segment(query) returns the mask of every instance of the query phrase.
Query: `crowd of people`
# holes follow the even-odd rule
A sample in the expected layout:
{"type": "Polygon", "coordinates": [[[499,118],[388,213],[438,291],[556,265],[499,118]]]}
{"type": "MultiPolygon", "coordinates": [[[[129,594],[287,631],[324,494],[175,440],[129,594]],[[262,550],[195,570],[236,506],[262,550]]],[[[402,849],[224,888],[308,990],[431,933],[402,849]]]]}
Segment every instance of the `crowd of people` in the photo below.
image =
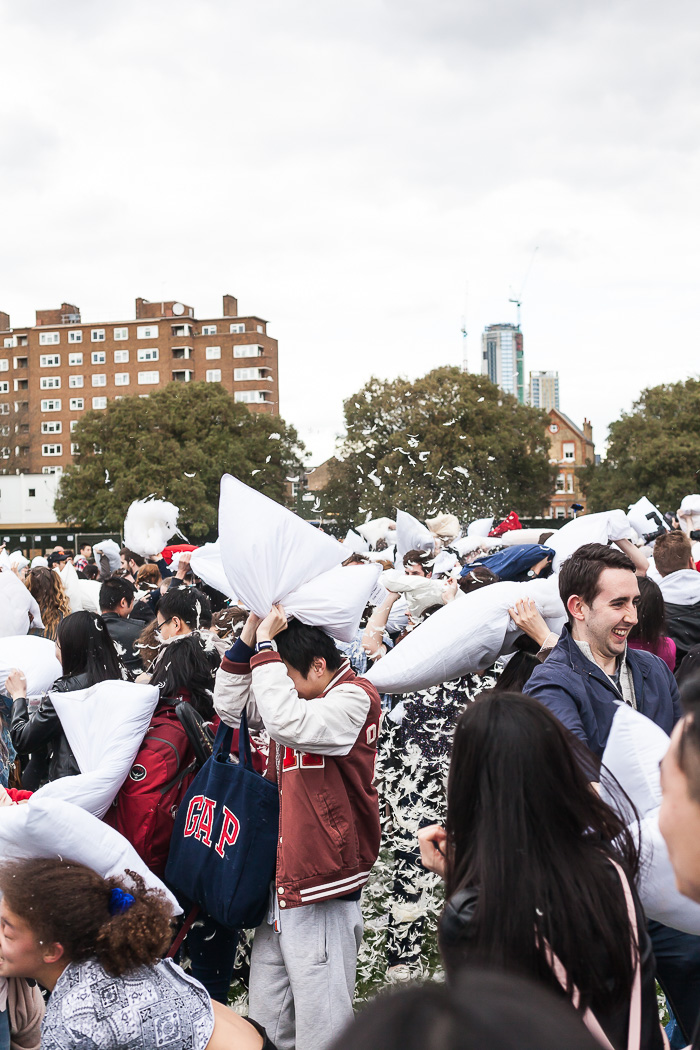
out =
{"type": "Polygon", "coordinates": [[[58,673],[41,693],[29,689],[30,665],[7,667],[0,697],[0,821],[60,794],[60,782],[86,773],[62,707],[66,693],[81,700],[141,686],[151,712],[102,822],[134,851],[140,869],[97,870],[82,858],[31,848],[0,861],[0,1048],[223,1050],[359,1050],[363,1048],[625,1048],[700,1047],[700,918],[671,924],[647,906],[643,880],[649,861],[634,800],[605,764],[619,711],[633,711],[663,738],[658,821],[679,896],[700,906],[700,579],[691,537],[675,518],[651,537],[613,534],[604,543],[581,537],[566,554],[551,533],[522,534],[515,514],[469,536],[442,515],[428,540],[403,550],[391,524],[347,537],[342,572],[378,565],[356,632],[342,640],[309,617],[291,616],[281,602],[257,613],[195,572],[196,556],[188,543],[150,557],[107,542],[73,552],[59,548],[31,563],[18,552],[4,555],[0,573],[18,576],[36,603],[26,626],[35,646],[54,644],[58,673]],[[432,658],[476,640],[501,593],[509,596],[501,641],[484,645],[456,674],[415,674],[412,688],[383,688],[379,672],[431,631],[432,658]],[[368,883],[381,865],[391,901],[382,920],[383,982],[392,988],[355,1013],[357,965],[363,941],[368,883]],[[183,876],[182,853],[195,847],[216,870],[216,894],[198,893],[183,876]],[[253,929],[225,918],[236,848],[236,893],[264,903],[253,929]],[[473,609],[468,638],[449,635],[447,609],[473,609]],[[241,784],[237,808],[211,785],[235,775],[241,784]],[[559,619],[527,585],[549,582],[559,619]],[[229,1007],[232,986],[247,989],[247,1016],[229,1007]],[[436,943],[444,984],[425,964],[436,943]]]}

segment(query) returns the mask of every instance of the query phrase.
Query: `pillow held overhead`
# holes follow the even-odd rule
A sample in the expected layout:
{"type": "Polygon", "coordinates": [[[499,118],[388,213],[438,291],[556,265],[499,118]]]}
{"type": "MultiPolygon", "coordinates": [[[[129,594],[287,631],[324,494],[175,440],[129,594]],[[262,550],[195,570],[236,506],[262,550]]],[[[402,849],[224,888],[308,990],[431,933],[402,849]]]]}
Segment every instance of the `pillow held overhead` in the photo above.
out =
{"type": "Polygon", "coordinates": [[[124,523],[124,538],[126,547],[134,553],[142,557],[149,557],[160,554],[170,538],[178,531],[177,524],[179,509],[173,503],[149,497],[143,500],[135,500],[129,507],[124,523]]]}

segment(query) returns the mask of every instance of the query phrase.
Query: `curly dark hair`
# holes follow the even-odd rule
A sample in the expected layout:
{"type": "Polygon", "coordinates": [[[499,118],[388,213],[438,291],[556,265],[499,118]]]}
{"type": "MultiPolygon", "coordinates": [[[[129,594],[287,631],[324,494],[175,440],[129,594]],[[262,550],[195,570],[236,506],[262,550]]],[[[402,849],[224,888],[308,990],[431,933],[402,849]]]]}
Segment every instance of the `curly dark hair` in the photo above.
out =
{"type": "Polygon", "coordinates": [[[141,966],[152,966],[163,956],[171,940],[172,905],[162,891],[146,887],[143,877],[128,869],[124,876],[105,879],[93,870],[77,862],[52,858],[10,860],[0,865],[0,890],[8,907],[28,925],[37,939],[45,944],[59,943],[63,947],[66,959],[71,962],[95,958],[109,974],[120,976],[141,966]],[[115,887],[133,895],[134,901],[129,909],[116,915],[110,914],[110,894],[115,887]]]}

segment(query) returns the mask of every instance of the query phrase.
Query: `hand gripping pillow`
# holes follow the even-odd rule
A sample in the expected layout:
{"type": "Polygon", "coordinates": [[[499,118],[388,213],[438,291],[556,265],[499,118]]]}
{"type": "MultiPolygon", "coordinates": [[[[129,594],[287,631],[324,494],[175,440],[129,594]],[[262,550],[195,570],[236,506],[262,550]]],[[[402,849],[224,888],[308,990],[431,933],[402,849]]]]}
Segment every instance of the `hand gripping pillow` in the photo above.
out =
{"type": "Polygon", "coordinates": [[[17,668],[25,674],[27,681],[27,697],[38,697],[49,691],[58,677],[62,675],[62,667],[55,654],[55,643],[48,639],[31,635],[23,635],[14,637],[5,637],[0,639],[0,690],[4,690],[5,683],[10,670],[17,668]]]}
{"type": "MultiPolygon", "coordinates": [[[[144,863],[131,845],[116,831],[82,808],[69,802],[35,793],[26,804],[0,807],[0,855],[4,859],[15,859],[52,857],[71,860],[83,864],[97,872],[103,877],[120,876],[128,869],[141,875],[147,886],[164,892],[172,904],[174,914],[181,914],[182,910],[172,894],[144,863]]],[[[76,780],[80,778],[69,777],[63,779],[76,780]]]]}
{"type": "Polygon", "coordinates": [[[107,810],[129,772],[148,728],[159,697],[159,690],[154,686],[109,680],[80,691],[49,694],[81,771],[79,775],[66,777],[50,782],[38,790],[33,797],[54,798],[73,803],[101,818],[107,810]]]}
{"type": "Polygon", "coordinates": [[[414,517],[400,509],[397,513],[396,527],[397,537],[397,555],[401,560],[408,551],[417,550],[432,553],[435,547],[436,539],[429,529],[414,517]]]}
{"type": "Polygon", "coordinates": [[[452,602],[429,617],[372,667],[366,676],[380,692],[399,693],[423,689],[457,678],[466,673],[485,669],[493,663],[505,648],[511,647],[519,632],[507,612],[519,598],[531,597],[553,631],[563,623],[564,613],[554,577],[545,580],[533,580],[522,583],[499,582],[480,589],[452,602]]]}
{"type": "Polygon", "coordinates": [[[340,564],[347,556],[347,548],[266,496],[252,489],[230,475],[224,475],[222,479],[219,509],[219,535],[223,565],[231,588],[245,606],[259,616],[265,617],[275,603],[284,603],[288,595],[321,574],[340,564]]]}
{"type": "Polygon", "coordinates": [[[144,557],[159,555],[172,536],[178,532],[177,525],[179,509],[170,502],[150,498],[134,501],[129,507],[124,523],[124,536],[125,546],[134,553],[144,557]]]}
{"type": "Polygon", "coordinates": [[[589,543],[599,543],[605,545],[611,540],[626,538],[631,538],[632,532],[627,516],[622,510],[617,509],[610,511],[584,515],[570,521],[560,529],[554,531],[547,541],[547,546],[556,551],[553,565],[554,573],[558,572],[562,563],[580,547],[589,543]]]}
{"type": "MultiPolygon", "coordinates": [[[[700,935],[700,905],[679,893],[665,842],[659,831],[658,821],[661,798],[659,763],[669,747],[669,737],[652,721],[626,705],[618,705],[602,760],[605,767],[612,773],[636,808],[640,816],[639,830],[641,863],[638,890],[647,916],[673,928],[700,935]]],[[[637,838],[637,831],[623,799],[614,794],[614,788],[602,779],[600,796],[626,820],[630,820],[633,837],[637,838]]]]}
{"type": "Polygon", "coordinates": [[[234,602],[238,600],[232,589],[225,572],[221,555],[220,541],[218,539],[213,543],[207,543],[192,552],[190,564],[193,573],[209,586],[224,594],[234,602]]]}
{"type": "Polygon", "coordinates": [[[112,539],[99,540],[93,544],[93,551],[95,555],[99,555],[104,554],[108,560],[110,571],[113,573],[119,570],[121,565],[119,546],[112,539]]]}

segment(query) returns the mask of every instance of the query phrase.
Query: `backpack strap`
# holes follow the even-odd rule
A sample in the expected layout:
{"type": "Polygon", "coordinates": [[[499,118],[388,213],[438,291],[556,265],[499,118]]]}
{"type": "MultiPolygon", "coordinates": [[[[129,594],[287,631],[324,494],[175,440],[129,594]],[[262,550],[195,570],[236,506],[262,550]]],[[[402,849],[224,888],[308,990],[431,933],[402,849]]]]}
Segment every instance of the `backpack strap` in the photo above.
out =
{"type": "Polygon", "coordinates": [[[200,906],[195,904],[186,917],[181,927],[173,941],[167,953],[166,958],[174,958],[193,924],[200,910],[200,906]]]}
{"type": "MultiPolygon", "coordinates": [[[[637,919],[633,896],[628,880],[623,870],[617,862],[610,858],[620,878],[624,892],[631,933],[630,940],[632,960],[634,967],[634,975],[630,1001],[627,1050],[640,1050],[641,1040],[641,1010],[642,1006],[641,987],[641,963],[637,919]]],[[[591,1009],[587,1008],[583,1016],[584,1023],[593,1036],[597,1039],[606,1050],[615,1050],[591,1009]]],[[[545,950],[548,961],[557,979],[565,991],[567,987],[567,972],[563,964],[546,941],[545,950]]],[[[572,1003],[577,1009],[580,1002],[580,990],[574,985],[572,989],[572,1003]]]]}

